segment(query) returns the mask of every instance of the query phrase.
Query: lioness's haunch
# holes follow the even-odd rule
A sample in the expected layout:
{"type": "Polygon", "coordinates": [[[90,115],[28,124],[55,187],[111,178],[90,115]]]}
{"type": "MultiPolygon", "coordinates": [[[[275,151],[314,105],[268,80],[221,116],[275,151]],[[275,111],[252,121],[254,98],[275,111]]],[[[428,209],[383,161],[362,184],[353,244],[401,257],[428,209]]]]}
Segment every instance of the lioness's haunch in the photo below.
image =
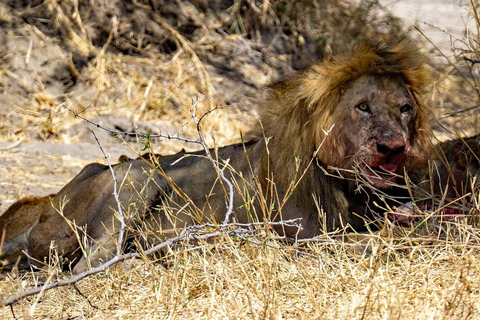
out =
{"type": "Polygon", "coordinates": [[[480,134],[472,137],[449,140],[438,144],[434,150],[429,168],[429,172],[424,175],[432,178],[426,181],[426,185],[422,185],[423,189],[430,190],[435,194],[442,195],[447,203],[455,199],[462,198],[467,202],[472,199],[463,196],[474,194],[478,191],[480,182],[477,177],[480,175],[480,134]]]}
{"type": "MultiPolygon", "coordinates": [[[[226,169],[226,176],[236,183],[232,220],[247,222],[252,220],[301,218],[301,229],[299,235],[296,228],[277,230],[289,236],[311,237],[325,230],[332,230],[346,226],[358,230],[364,228],[374,196],[365,188],[357,188],[356,175],[361,173],[371,185],[388,190],[389,183],[396,179],[395,175],[423,165],[429,155],[430,129],[425,118],[426,108],[419,98],[419,94],[426,81],[422,58],[409,42],[403,42],[360,46],[348,54],[337,56],[317,64],[288,80],[271,86],[269,98],[260,105],[262,127],[255,132],[257,139],[248,143],[229,146],[217,150],[221,166],[226,160],[236,172],[226,169]],[[324,174],[332,167],[350,170],[343,173],[345,180],[324,174]],[[289,188],[301,175],[302,177],[293,193],[289,188]],[[281,208],[277,205],[287,197],[286,203],[281,208]],[[267,205],[259,203],[262,198],[267,200],[267,205]],[[272,181],[275,185],[274,192],[269,185],[272,181]],[[276,205],[270,213],[270,203],[276,205]],[[266,192],[263,198],[258,192],[266,192]]],[[[47,202],[44,198],[16,203],[0,218],[0,229],[6,230],[7,238],[0,258],[12,264],[24,249],[34,259],[42,261],[48,256],[52,240],[58,250],[71,260],[78,259],[74,272],[80,272],[90,265],[97,265],[114,254],[119,222],[115,215],[116,202],[113,196],[113,180],[107,166],[91,164],[47,202]],[[68,220],[83,228],[91,247],[87,252],[81,252],[77,236],[68,220]]],[[[226,211],[226,196],[217,173],[201,152],[158,157],[159,166],[155,168],[144,158],[127,161],[114,166],[115,175],[122,184],[119,196],[129,224],[141,222],[155,227],[159,234],[171,235],[171,230],[204,221],[222,222],[226,211]]]]}

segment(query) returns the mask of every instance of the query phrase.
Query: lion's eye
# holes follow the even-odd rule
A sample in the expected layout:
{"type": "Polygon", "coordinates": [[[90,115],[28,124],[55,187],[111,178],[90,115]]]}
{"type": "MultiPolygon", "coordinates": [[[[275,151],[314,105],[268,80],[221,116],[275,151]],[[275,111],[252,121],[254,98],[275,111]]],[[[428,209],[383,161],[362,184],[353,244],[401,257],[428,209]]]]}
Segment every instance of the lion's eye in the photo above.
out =
{"type": "Polygon", "coordinates": [[[370,108],[368,104],[365,102],[363,102],[359,104],[355,107],[359,110],[363,112],[370,112],[370,108]]]}
{"type": "Polygon", "coordinates": [[[412,106],[408,104],[403,105],[400,109],[401,114],[402,113],[406,113],[411,111],[412,110],[412,106]]]}

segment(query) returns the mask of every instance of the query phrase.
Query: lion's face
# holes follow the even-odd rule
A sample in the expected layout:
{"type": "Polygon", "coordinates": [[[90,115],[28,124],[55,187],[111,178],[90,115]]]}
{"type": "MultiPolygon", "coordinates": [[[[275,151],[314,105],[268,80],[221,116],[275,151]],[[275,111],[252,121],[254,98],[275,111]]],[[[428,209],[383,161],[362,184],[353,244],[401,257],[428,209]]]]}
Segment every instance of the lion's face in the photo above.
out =
{"type": "MultiPolygon", "coordinates": [[[[415,126],[418,110],[418,105],[413,95],[407,88],[400,77],[369,75],[363,75],[351,83],[341,96],[338,104],[340,119],[336,119],[335,127],[338,123],[341,129],[342,143],[344,147],[344,168],[357,168],[374,185],[378,187],[385,187],[394,180],[396,174],[403,175],[403,170],[411,154],[412,136],[415,131],[415,126]]],[[[332,139],[339,139],[335,135],[332,139]]],[[[335,130],[331,133],[336,134],[335,130]]]]}

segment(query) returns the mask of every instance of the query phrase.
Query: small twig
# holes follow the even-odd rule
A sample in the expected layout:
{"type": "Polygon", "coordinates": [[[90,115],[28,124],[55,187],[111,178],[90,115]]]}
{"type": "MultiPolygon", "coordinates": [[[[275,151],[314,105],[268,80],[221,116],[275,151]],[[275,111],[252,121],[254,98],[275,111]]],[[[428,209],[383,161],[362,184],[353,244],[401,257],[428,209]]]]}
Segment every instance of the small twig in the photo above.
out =
{"type": "Polygon", "coordinates": [[[98,309],[98,307],[94,306],[90,301],[81,291],[74,282],[73,285],[73,286],[80,295],[81,296],[87,301],[90,306],[91,307],[95,309],[98,309]]]}
{"type": "Polygon", "coordinates": [[[221,179],[227,184],[228,188],[228,194],[229,198],[227,206],[227,210],[225,213],[225,217],[222,223],[223,228],[228,222],[233,211],[234,191],[233,185],[230,180],[226,178],[224,173],[224,169],[220,168],[219,164],[212,156],[208,147],[205,142],[203,135],[201,131],[200,124],[204,117],[209,114],[215,110],[215,108],[208,111],[204,113],[201,117],[197,119],[196,114],[198,103],[198,98],[199,97],[195,96],[192,102],[193,106],[192,116],[194,123],[195,123],[199,138],[199,142],[203,147],[207,157],[211,162],[213,166],[219,174],[221,179]]]}
{"type": "Polygon", "coordinates": [[[119,214],[119,218],[121,225],[118,237],[117,250],[116,256],[121,254],[121,249],[123,245],[126,226],[125,222],[125,218],[122,207],[121,202],[119,198],[117,187],[118,182],[113,168],[110,162],[109,157],[105,152],[96,135],[94,131],[90,130],[92,133],[105,159],[110,170],[113,180],[113,195],[117,204],[118,214],[119,214]]]}
{"type": "MultiPolygon", "coordinates": [[[[444,53],[425,33],[417,26],[413,27],[433,46],[448,63],[449,64],[461,75],[463,79],[467,80],[467,78],[461,71],[444,53]]],[[[472,87],[474,90],[475,88],[475,87],[469,83],[472,87]]]]}
{"type": "Polygon", "coordinates": [[[306,243],[325,243],[340,244],[344,242],[329,238],[324,239],[324,238],[315,237],[313,238],[305,238],[299,239],[295,241],[297,244],[306,243]]]}
{"type": "Polygon", "coordinates": [[[88,123],[96,127],[113,134],[121,136],[121,135],[125,136],[134,137],[140,136],[144,138],[160,138],[170,140],[176,140],[181,141],[186,143],[190,143],[201,144],[201,142],[197,140],[190,139],[178,136],[172,136],[168,134],[149,134],[138,132],[134,132],[120,131],[109,128],[101,125],[85,117],[69,108],[63,104],[60,105],[71,113],[77,118],[79,118],[88,123]]]}
{"type": "Polygon", "coordinates": [[[463,57],[464,60],[469,62],[473,64],[472,65],[480,63],[480,60],[467,58],[468,57],[463,57]]]}
{"type": "Polygon", "coordinates": [[[22,136],[20,139],[13,143],[5,147],[0,147],[0,151],[7,151],[12,149],[20,145],[24,140],[24,139],[22,136]]]}
{"type": "MultiPolygon", "coordinates": [[[[300,227],[299,222],[303,219],[301,218],[296,218],[292,219],[278,221],[274,221],[256,222],[244,223],[234,222],[228,223],[228,226],[243,227],[264,226],[266,225],[271,226],[277,226],[283,225],[281,226],[300,227]]],[[[216,227],[218,226],[210,223],[206,223],[205,226],[210,227],[216,227]]]]}
{"type": "MultiPolygon", "coordinates": [[[[452,112],[444,115],[441,117],[436,118],[434,121],[438,123],[439,123],[439,121],[444,119],[447,118],[457,116],[463,113],[465,113],[471,111],[480,107],[479,105],[476,105],[474,106],[452,112]]],[[[479,62],[480,64],[480,59],[479,62]]]]}
{"type": "Polygon", "coordinates": [[[14,312],[13,305],[10,305],[10,309],[14,319],[17,319],[15,313],[14,312]]]}

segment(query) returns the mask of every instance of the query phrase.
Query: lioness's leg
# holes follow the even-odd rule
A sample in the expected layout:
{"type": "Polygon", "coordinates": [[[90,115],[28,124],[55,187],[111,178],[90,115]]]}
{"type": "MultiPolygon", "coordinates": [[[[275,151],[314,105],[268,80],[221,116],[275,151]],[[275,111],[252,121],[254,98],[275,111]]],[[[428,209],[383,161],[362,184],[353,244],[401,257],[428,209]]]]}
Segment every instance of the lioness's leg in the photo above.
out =
{"type": "Polygon", "coordinates": [[[116,250],[117,249],[115,241],[110,234],[106,234],[97,240],[96,238],[96,243],[89,246],[86,249],[87,252],[83,255],[73,269],[73,274],[78,274],[90,268],[90,267],[94,268],[111,259],[115,256],[116,250]]]}
{"type": "MultiPolygon", "coordinates": [[[[96,190],[99,195],[93,195],[88,198],[94,199],[90,205],[85,207],[83,213],[92,218],[86,224],[86,232],[91,240],[81,253],[78,261],[72,272],[78,274],[90,268],[94,268],[113,258],[117,252],[118,239],[120,231],[119,208],[120,204],[126,227],[123,238],[124,242],[129,237],[133,236],[132,231],[132,225],[133,221],[144,219],[151,215],[150,207],[159,201],[168,188],[164,180],[158,172],[147,164],[143,159],[128,161],[122,165],[118,165],[114,167],[116,179],[123,182],[117,186],[118,202],[113,195],[114,182],[110,172],[104,172],[89,181],[89,188],[96,190]],[[98,185],[93,189],[92,185],[98,185]]],[[[74,203],[77,199],[73,198],[70,203],[74,203]]],[[[76,207],[69,210],[77,210],[76,207]]]]}

